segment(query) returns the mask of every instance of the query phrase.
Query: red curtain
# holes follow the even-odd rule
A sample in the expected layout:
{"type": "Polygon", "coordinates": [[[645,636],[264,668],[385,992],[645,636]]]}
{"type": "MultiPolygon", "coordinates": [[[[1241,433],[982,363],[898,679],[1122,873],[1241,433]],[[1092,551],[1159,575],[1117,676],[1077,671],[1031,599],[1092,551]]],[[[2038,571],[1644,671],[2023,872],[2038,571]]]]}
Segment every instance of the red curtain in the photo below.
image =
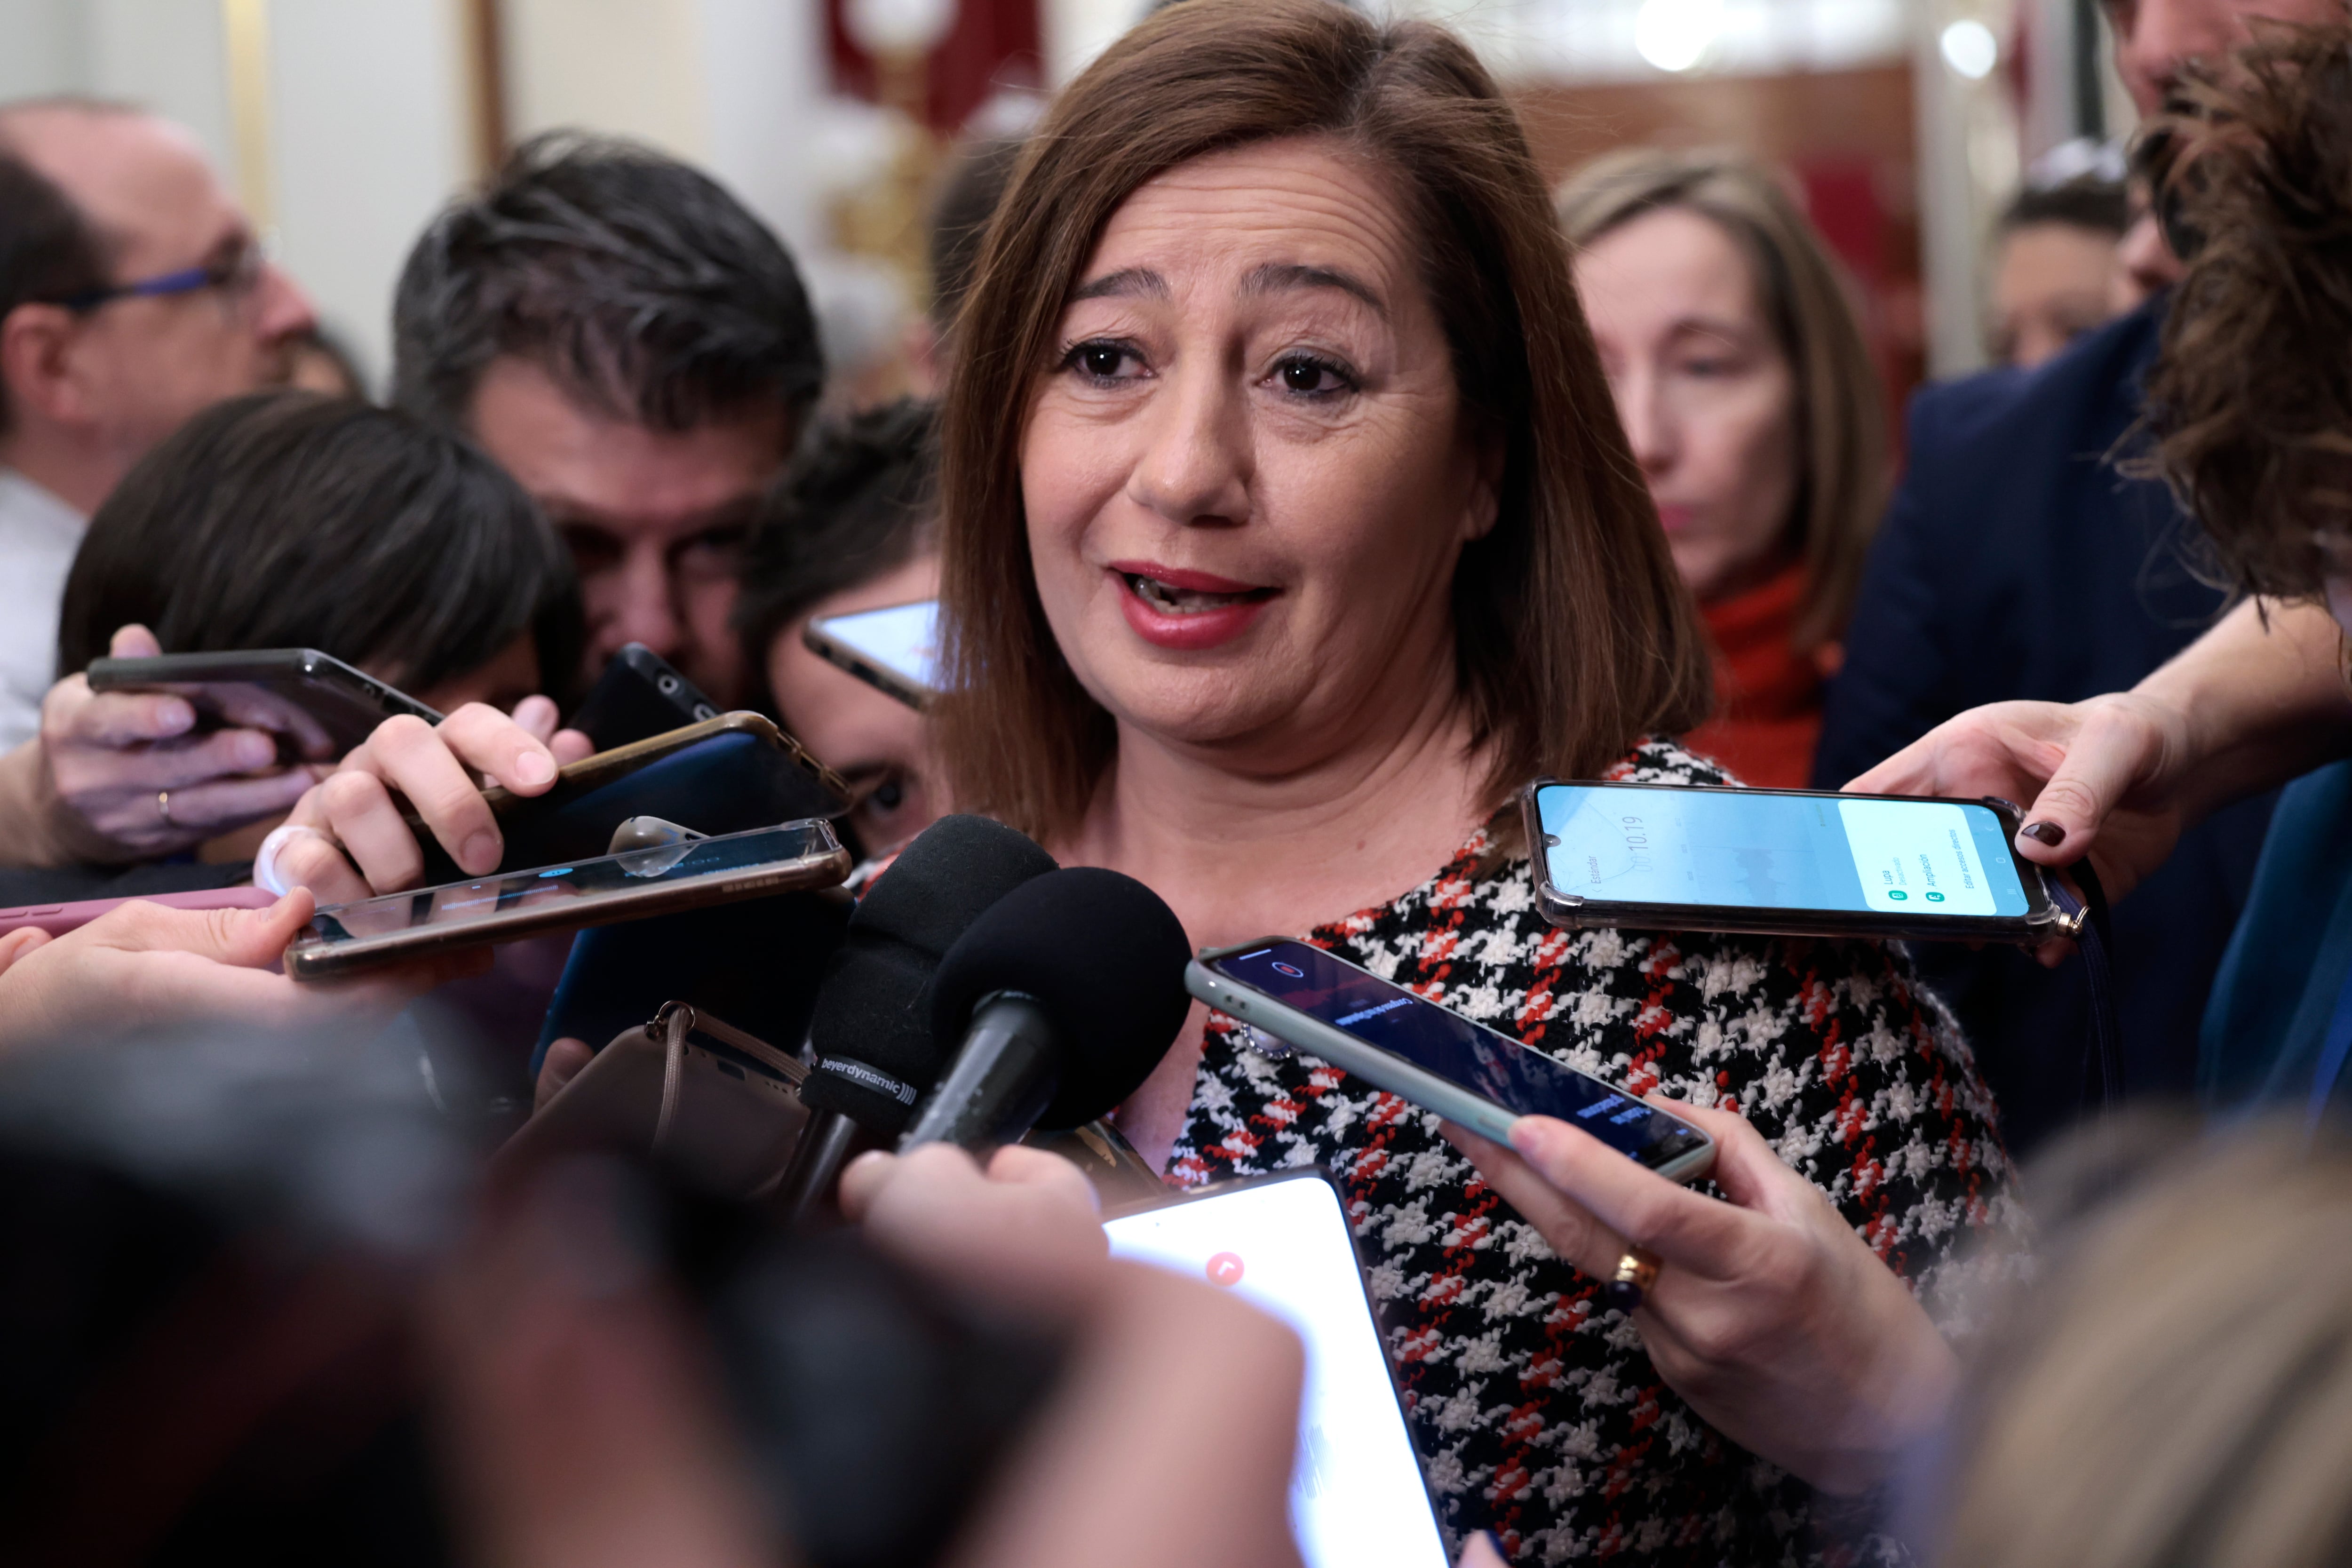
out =
{"type": "MultiPolygon", "coordinates": [[[[1044,81],[1038,0],[957,0],[957,16],[944,42],[932,53],[929,64],[927,121],[935,131],[952,136],[969,116],[1001,87],[1040,88],[1044,81]]],[[[871,100],[876,94],[874,62],[855,43],[843,21],[844,0],[825,0],[826,27],[835,89],[871,100]]]]}

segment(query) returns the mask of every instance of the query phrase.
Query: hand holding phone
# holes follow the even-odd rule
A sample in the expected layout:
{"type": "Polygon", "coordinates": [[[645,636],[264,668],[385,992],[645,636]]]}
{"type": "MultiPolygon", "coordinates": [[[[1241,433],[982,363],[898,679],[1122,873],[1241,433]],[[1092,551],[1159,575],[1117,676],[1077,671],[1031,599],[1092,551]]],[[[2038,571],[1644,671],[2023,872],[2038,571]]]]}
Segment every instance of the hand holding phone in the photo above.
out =
{"type": "MultiPolygon", "coordinates": [[[[275,738],[257,730],[201,728],[198,709],[185,697],[167,692],[94,691],[83,674],[58,681],[43,700],[40,742],[10,752],[0,763],[0,862],[25,867],[114,863],[170,854],[289,808],[316,780],[310,768],[282,768],[275,738]]],[[[154,656],[161,648],[148,628],[131,624],[114,633],[111,656],[125,661],[154,656]]]]}
{"type": "Polygon", "coordinates": [[[2008,942],[2029,945],[2072,931],[2077,912],[2063,906],[2043,869],[2016,853],[2017,812],[2006,803],[1725,787],[1545,780],[1528,788],[1521,798],[1539,908],[1557,925],[2008,942]]]}
{"type": "Polygon", "coordinates": [[[1878,1484],[1940,1417],[1958,1382],[1958,1361],[1907,1286],[1843,1218],[1820,1188],[1783,1163],[1741,1115],[1672,1103],[1664,1108],[1706,1132],[1717,1155],[1710,1174],[1723,1200],[1660,1179],[1570,1122],[1532,1115],[1515,1125],[1508,1146],[1450,1128],[1447,1134],[1559,1256],[1591,1280],[1608,1279],[1626,1246],[1643,1247],[1660,1260],[1659,1273],[1633,1320],[1660,1375],[1725,1436],[1823,1489],[1850,1495],[1878,1484]]]}
{"type": "Polygon", "coordinates": [[[390,720],[299,802],[257,860],[269,860],[278,886],[308,886],[323,903],[349,902],[423,881],[433,864],[411,818],[420,820],[434,844],[452,847],[436,864],[447,868],[438,880],[487,873],[499,866],[505,846],[482,779],[488,778],[501,797],[542,795],[556,786],[562,766],[583,757],[588,742],[575,731],[556,731],[546,736],[521,721],[536,713],[552,730],[553,704],[532,697],[510,717],[485,704],[468,703],[434,728],[410,719],[390,720]]]}
{"type": "Polygon", "coordinates": [[[396,689],[314,648],[279,648],[93,659],[86,673],[92,691],[148,691],[178,695],[193,705],[200,728],[255,728],[280,737],[281,762],[331,762],[363,742],[384,719],[404,714],[438,724],[443,715],[396,689]]]}

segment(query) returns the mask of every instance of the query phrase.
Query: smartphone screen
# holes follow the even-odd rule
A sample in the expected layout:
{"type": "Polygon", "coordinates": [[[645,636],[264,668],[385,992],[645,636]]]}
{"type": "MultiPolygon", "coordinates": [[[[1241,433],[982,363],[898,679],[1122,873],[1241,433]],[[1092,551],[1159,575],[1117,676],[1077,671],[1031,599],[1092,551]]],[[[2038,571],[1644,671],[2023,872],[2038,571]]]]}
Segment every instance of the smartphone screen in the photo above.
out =
{"type": "Polygon", "coordinates": [[[938,601],[927,600],[827,618],[816,624],[824,633],[864,658],[887,669],[927,692],[940,689],[936,679],[938,601]]]}
{"type": "Polygon", "coordinates": [[[1664,788],[1558,784],[1536,791],[1549,880],[1559,894],[1601,901],[1662,905],[2022,918],[2031,909],[2001,817],[1982,804],[1763,792],[1728,788],[1664,788]]]}
{"type": "Polygon", "coordinates": [[[1542,1114],[1570,1122],[1654,1170],[1706,1144],[1706,1136],[1675,1116],[1340,960],[1309,944],[1287,941],[1214,959],[1212,970],[1448,1081],[1472,1090],[1517,1114],[1542,1114]]]}
{"type": "Polygon", "coordinates": [[[1445,1568],[1448,1560],[1410,1436],[1337,1190],[1320,1173],[1303,1172],[1293,1177],[1257,1182],[1106,1221],[1112,1253],[1233,1290],[1295,1329],[1305,1344],[1307,1369],[1290,1496],[1292,1527],[1307,1568],[1445,1568]]]}
{"type": "Polygon", "coordinates": [[[577,906],[617,894],[729,874],[760,873],[839,851],[827,824],[804,822],[629,851],[625,853],[397,893],[322,909],[312,917],[310,930],[318,943],[335,944],[382,937],[427,927],[444,931],[484,921],[496,915],[551,905],[577,906]]]}

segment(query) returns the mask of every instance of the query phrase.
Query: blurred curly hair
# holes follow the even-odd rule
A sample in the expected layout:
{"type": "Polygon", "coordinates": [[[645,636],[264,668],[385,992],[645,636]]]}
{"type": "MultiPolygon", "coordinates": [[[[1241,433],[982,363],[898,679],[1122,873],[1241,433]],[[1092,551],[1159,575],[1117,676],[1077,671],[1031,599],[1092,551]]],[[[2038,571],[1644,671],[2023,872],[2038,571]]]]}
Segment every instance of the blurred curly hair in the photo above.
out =
{"type": "Polygon", "coordinates": [[[2155,129],[2178,142],[2159,193],[2174,232],[2190,237],[2195,249],[2167,317],[2159,358],[2148,380],[2147,424],[2158,445],[2142,468],[2165,480],[2205,531],[2204,565],[2219,584],[2242,594],[2305,600],[2323,594],[2326,575],[2352,563],[2352,27],[2257,24],[2255,39],[2223,68],[2186,83],[2187,108],[2155,129]]]}

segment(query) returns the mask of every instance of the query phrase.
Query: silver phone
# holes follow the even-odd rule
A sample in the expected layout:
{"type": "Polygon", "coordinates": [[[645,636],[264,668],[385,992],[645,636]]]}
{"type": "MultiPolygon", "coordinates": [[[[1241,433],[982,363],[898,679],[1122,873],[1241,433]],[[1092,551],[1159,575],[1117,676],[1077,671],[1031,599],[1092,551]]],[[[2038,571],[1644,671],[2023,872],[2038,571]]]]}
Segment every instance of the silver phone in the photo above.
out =
{"type": "Polygon", "coordinates": [[[1189,993],[1248,1026],[1486,1137],[1504,1142],[1519,1115],[1539,1114],[1569,1121],[1668,1179],[1688,1183],[1711,1169],[1716,1149],[1708,1135],[1689,1122],[1304,942],[1271,939],[1228,948],[1203,950],[1186,970],[1189,993]]]}
{"type": "Polygon", "coordinates": [[[937,694],[938,601],[927,600],[813,620],[804,630],[803,641],[814,652],[898,700],[920,710],[937,694]]]}

